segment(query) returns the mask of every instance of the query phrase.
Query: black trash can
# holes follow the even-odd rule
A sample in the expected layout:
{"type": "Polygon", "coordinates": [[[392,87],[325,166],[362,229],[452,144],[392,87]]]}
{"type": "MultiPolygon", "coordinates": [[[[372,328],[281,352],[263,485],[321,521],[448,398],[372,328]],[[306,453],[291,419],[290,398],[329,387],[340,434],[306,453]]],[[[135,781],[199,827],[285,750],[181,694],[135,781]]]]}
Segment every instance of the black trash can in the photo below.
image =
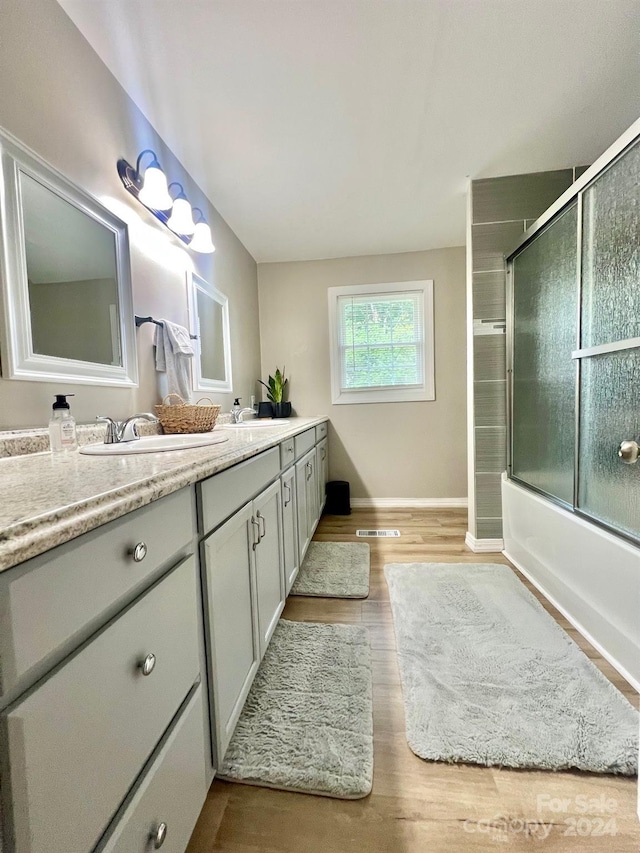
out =
{"type": "Polygon", "coordinates": [[[326,503],[324,513],[334,515],[349,515],[351,512],[350,499],[350,485],[348,481],[329,481],[326,485],[326,503]]]}

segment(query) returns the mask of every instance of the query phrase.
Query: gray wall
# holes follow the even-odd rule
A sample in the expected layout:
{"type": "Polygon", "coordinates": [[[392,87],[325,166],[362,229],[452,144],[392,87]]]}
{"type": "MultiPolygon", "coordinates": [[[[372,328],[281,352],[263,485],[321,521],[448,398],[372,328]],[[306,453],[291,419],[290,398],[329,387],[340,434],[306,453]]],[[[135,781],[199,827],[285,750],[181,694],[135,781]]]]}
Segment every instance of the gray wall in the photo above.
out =
{"type": "Polygon", "coordinates": [[[326,415],[330,417],[330,478],[349,480],[353,497],[360,498],[466,498],[465,383],[465,254],[463,247],[428,251],[301,262],[258,264],[262,378],[285,366],[290,377],[290,400],[299,415],[326,415]],[[436,401],[337,405],[331,403],[329,335],[327,289],[333,286],[418,280],[434,279],[436,401]]]}
{"type": "MultiPolygon", "coordinates": [[[[129,228],[134,309],[139,314],[169,319],[187,325],[188,315],[185,273],[189,266],[229,297],[234,393],[249,398],[260,371],[257,278],[254,260],[55,0],[2,0],[0,7],[0,125],[125,221],[129,228]],[[216,251],[211,257],[190,252],[125,191],[116,172],[116,161],[123,156],[132,163],[144,148],[155,149],[170,180],[182,182],[193,205],[200,207],[211,225],[216,251]]],[[[137,333],[140,386],[134,390],[71,384],[0,380],[0,428],[46,425],[55,393],[75,393],[73,413],[80,422],[93,421],[96,411],[120,418],[137,411],[149,410],[159,397],[152,350],[153,326],[145,325],[137,333]]],[[[232,395],[213,395],[226,409],[231,407],[232,395]]]]}
{"type": "Polygon", "coordinates": [[[469,468],[469,529],[472,535],[480,539],[502,539],[502,516],[499,478],[506,467],[506,376],[504,323],[506,318],[505,303],[506,284],[504,255],[514,248],[523,233],[570,185],[587,167],[583,166],[552,171],[471,181],[467,255],[468,285],[471,291],[469,323],[473,323],[472,351],[468,360],[473,402],[469,445],[472,463],[469,468]],[[499,334],[483,334],[488,330],[495,330],[499,334]]]}

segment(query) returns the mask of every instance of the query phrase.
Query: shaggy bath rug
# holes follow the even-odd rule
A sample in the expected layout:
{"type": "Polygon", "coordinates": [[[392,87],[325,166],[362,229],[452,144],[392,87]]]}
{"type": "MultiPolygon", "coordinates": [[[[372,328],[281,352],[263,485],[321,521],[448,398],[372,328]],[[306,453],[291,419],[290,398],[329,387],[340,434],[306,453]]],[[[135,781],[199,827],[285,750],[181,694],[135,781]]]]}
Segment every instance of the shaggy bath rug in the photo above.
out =
{"type": "Polygon", "coordinates": [[[336,543],[311,541],[303,562],[291,591],[291,595],[344,598],[367,598],[369,591],[370,551],[368,543],[336,543]]]}
{"type": "Polygon", "coordinates": [[[388,564],[384,570],[390,591],[405,709],[407,739],[411,750],[424,759],[514,767],[558,770],[572,768],[588,771],[632,775],[637,772],[639,714],[575,644],[507,566],[493,565],[427,564],[388,564]]]}
{"type": "Polygon", "coordinates": [[[368,631],[363,626],[293,622],[280,620],[259,669],[217,777],[236,782],[345,799],[356,799],[366,796],[371,790],[373,774],[372,673],[368,631]]]}

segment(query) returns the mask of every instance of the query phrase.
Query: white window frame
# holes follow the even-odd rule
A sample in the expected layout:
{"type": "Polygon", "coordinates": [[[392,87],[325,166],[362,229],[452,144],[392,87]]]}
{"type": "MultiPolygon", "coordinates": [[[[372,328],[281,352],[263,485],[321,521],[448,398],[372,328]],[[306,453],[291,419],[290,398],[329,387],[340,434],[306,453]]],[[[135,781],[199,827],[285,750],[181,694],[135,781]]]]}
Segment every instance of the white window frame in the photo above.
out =
{"type": "Polygon", "coordinates": [[[435,400],[433,280],[412,281],[332,287],[328,289],[332,402],[334,405],[391,402],[428,401],[435,400]],[[410,293],[420,292],[423,302],[424,334],[424,364],[423,383],[417,386],[356,389],[342,389],[341,362],[339,337],[338,299],[344,296],[362,296],[386,293],[410,293]]]}

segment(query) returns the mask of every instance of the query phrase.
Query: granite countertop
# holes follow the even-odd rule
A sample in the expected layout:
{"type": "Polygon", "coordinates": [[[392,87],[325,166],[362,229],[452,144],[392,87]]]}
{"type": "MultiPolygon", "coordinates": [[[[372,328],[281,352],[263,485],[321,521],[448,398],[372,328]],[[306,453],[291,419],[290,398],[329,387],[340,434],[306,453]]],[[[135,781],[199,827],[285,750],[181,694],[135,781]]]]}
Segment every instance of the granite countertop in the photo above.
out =
{"type": "Polygon", "coordinates": [[[3,496],[0,506],[0,572],[188,485],[208,477],[280,443],[284,439],[325,421],[327,417],[313,418],[292,417],[283,426],[257,429],[223,429],[218,426],[213,431],[229,438],[225,443],[184,450],[117,456],[91,456],[74,453],[70,459],[62,459],[46,451],[0,458],[0,492],[3,496]]]}

